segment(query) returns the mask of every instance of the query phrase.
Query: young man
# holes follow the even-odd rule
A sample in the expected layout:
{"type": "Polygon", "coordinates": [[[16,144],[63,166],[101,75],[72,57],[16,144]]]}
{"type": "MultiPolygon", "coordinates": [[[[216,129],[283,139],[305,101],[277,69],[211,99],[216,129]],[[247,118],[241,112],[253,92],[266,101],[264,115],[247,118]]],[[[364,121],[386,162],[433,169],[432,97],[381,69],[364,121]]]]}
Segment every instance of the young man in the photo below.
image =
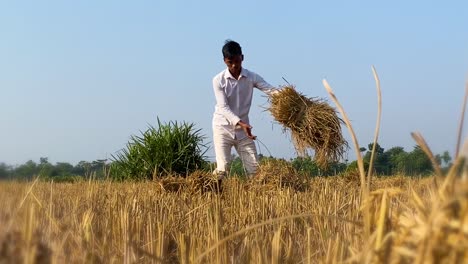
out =
{"type": "Polygon", "coordinates": [[[242,67],[242,63],[244,59],[241,47],[237,42],[231,40],[227,40],[222,49],[223,57],[227,68],[218,74],[213,79],[213,87],[216,100],[216,104],[213,119],[213,139],[217,165],[215,172],[219,180],[222,180],[227,174],[231,160],[231,150],[234,146],[238,154],[248,175],[251,176],[257,171],[258,167],[257,151],[254,141],[257,137],[252,134],[252,127],[249,123],[249,118],[248,116],[252,101],[253,89],[255,87],[267,94],[275,92],[276,88],[264,81],[261,76],[242,67]]]}

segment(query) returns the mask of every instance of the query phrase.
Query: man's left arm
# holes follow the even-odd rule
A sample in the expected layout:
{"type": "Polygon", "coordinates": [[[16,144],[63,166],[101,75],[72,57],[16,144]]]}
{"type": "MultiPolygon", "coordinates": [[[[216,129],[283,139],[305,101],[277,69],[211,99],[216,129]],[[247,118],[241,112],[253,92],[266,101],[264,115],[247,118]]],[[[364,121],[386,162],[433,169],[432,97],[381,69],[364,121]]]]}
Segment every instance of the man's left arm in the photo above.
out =
{"type": "Polygon", "coordinates": [[[256,74],[255,73],[254,80],[254,87],[258,88],[260,90],[270,96],[271,95],[278,92],[279,90],[275,87],[270,84],[263,79],[260,75],[256,74]]]}

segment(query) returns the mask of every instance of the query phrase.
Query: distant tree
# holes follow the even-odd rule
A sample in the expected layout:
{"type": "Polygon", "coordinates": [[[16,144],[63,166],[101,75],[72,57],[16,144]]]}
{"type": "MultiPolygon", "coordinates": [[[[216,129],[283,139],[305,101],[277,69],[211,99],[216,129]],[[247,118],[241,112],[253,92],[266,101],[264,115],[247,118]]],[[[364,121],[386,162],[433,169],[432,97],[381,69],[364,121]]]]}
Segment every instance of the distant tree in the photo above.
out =
{"type": "Polygon", "coordinates": [[[340,173],[346,171],[347,167],[347,163],[339,162],[332,162],[324,173],[324,176],[338,175],[340,173]]]}
{"type": "Polygon", "coordinates": [[[450,166],[450,162],[452,161],[452,157],[450,155],[448,151],[444,151],[442,155],[441,154],[441,159],[443,162],[445,166],[450,166]]]}
{"type": "Polygon", "coordinates": [[[49,163],[48,158],[49,157],[40,157],[40,161],[39,164],[42,164],[40,165],[44,164],[48,164],[49,163]]]}
{"type": "Polygon", "coordinates": [[[26,162],[26,163],[19,166],[15,169],[14,168],[13,176],[17,177],[21,179],[32,179],[32,177],[38,174],[38,166],[34,161],[30,160],[26,162]]]}
{"type": "Polygon", "coordinates": [[[414,147],[413,151],[409,153],[408,157],[407,168],[407,173],[411,175],[425,175],[429,174],[433,172],[432,164],[430,160],[424,152],[421,147],[417,145],[417,146],[414,147]]]}
{"type": "Polygon", "coordinates": [[[404,148],[399,146],[396,146],[391,148],[386,151],[387,154],[390,158],[400,155],[401,153],[405,153],[404,148]]]}
{"type": "MultiPolygon", "coordinates": [[[[233,176],[246,176],[246,170],[243,164],[241,159],[238,155],[234,154],[232,154],[231,161],[229,165],[229,174],[233,176]]],[[[271,156],[267,157],[261,154],[259,154],[259,163],[261,164],[269,160],[275,160],[275,158],[271,156]]]]}
{"type": "Polygon", "coordinates": [[[448,151],[445,151],[441,154],[436,154],[435,157],[437,164],[439,165],[443,172],[448,172],[448,171],[452,165],[451,160],[452,162],[452,159],[448,151]]]}
{"type": "Polygon", "coordinates": [[[315,162],[309,157],[295,157],[291,162],[291,163],[293,167],[296,171],[304,173],[310,176],[319,176],[321,172],[319,168],[315,162]]]}
{"type": "Polygon", "coordinates": [[[57,162],[53,169],[53,173],[49,176],[69,176],[73,175],[73,165],[69,164],[71,163],[63,162],[57,162]]]}
{"type": "Polygon", "coordinates": [[[399,154],[394,156],[393,156],[391,161],[392,163],[392,168],[393,174],[401,174],[412,175],[413,173],[414,172],[410,171],[411,165],[410,154],[406,152],[403,152],[399,154]]]}
{"type": "Polygon", "coordinates": [[[40,176],[47,177],[53,176],[54,172],[54,167],[49,161],[47,157],[40,157],[38,166],[37,167],[38,173],[40,176]]]}
{"type": "Polygon", "coordinates": [[[91,176],[97,178],[102,178],[100,179],[107,177],[106,172],[110,165],[107,163],[107,159],[97,159],[99,160],[92,161],[90,164],[90,169],[88,177],[91,176]]]}
{"type": "Polygon", "coordinates": [[[434,158],[435,158],[436,161],[439,166],[442,166],[442,158],[440,154],[436,154],[434,158]]]}
{"type": "MultiPolygon", "coordinates": [[[[358,170],[358,164],[356,160],[351,162],[347,165],[347,166],[345,170],[347,172],[353,172],[358,170]]],[[[364,167],[364,171],[367,172],[369,168],[369,164],[368,162],[364,160],[363,163],[364,167]]]]}
{"type": "Polygon", "coordinates": [[[11,172],[12,168],[4,163],[0,163],[0,179],[6,179],[10,178],[11,174],[11,172]]]}
{"type": "Polygon", "coordinates": [[[91,163],[86,161],[80,161],[73,167],[72,172],[73,175],[88,176],[89,176],[91,169],[91,163]]]}
{"type": "Polygon", "coordinates": [[[296,171],[303,173],[309,176],[330,176],[339,174],[341,172],[346,170],[348,164],[341,162],[331,162],[326,169],[321,169],[311,157],[297,157],[291,160],[291,164],[296,171]]]}
{"type": "MultiPolygon", "coordinates": [[[[384,148],[383,148],[378,144],[380,143],[376,143],[375,151],[380,154],[384,153],[384,148]]],[[[370,153],[373,149],[374,145],[373,141],[372,143],[369,143],[368,146],[368,153],[370,153]]]]}
{"type": "Polygon", "coordinates": [[[388,160],[390,173],[388,174],[392,174],[405,173],[405,165],[407,154],[404,150],[404,148],[399,146],[397,146],[389,149],[385,152],[387,156],[388,160]]]}
{"type": "MultiPolygon", "coordinates": [[[[387,153],[385,153],[385,149],[381,147],[378,143],[376,143],[374,156],[373,167],[374,172],[381,175],[385,174],[387,175],[391,174],[389,160],[387,153]]],[[[364,157],[364,162],[370,164],[370,161],[374,144],[375,143],[371,143],[369,144],[368,145],[368,150],[364,157]]]]}

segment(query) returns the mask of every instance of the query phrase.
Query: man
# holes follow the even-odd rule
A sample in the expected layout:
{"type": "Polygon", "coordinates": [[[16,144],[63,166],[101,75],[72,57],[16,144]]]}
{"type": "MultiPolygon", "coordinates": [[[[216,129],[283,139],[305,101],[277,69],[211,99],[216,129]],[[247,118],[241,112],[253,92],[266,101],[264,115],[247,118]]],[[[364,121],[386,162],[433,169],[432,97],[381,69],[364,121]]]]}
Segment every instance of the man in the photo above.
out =
{"type": "Polygon", "coordinates": [[[231,160],[231,150],[234,146],[240,158],[247,173],[250,177],[255,174],[258,168],[258,160],[256,147],[254,141],[257,137],[252,134],[252,127],[249,123],[249,118],[248,116],[252,102],[253,88],[257,88],[267,94],[275,92],[276,88],[264,81],[261,76],[242,67],[242,63],[244,59],[241,47],[237,42],[231,40],[227,40],[222,48],[223,58],[227,68],[218,74],[213,79],[213,87],[216,100],[216,104],[213,119],[213,139],[217,165],[215,172],[219,180],[222,180],[227,174],[231,160]]]}

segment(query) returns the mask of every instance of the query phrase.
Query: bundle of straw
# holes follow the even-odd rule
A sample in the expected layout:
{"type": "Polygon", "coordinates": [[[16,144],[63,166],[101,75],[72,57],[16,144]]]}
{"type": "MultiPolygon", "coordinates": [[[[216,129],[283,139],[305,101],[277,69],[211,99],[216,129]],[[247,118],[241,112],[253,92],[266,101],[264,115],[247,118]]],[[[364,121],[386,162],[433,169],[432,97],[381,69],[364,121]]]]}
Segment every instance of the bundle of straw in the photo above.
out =
{"type": "Polygon", "coordinates": [[[181,177],[165,177],[158,180],[157,183],[160,185],[161,189],[167,192],[178,192],[183,190],[187,185],[187,181],[185,178],[181,177]]]}
{"type": "Polygon", "coordinates": [[[214,177],[212,173],[204,171],[194,171],[187,179],[189,183],[188,186],[192,193],[200,193],[213,192],[217,193],[222,192],[222,185],[220,185],[219,181],[214,177]]]}
{"type": "Polygon", "coordinates": [[[322,168],[327,168],[330,162],[337,162],[343,157],[348,145],[341,132],[341,124],[343,121],[337,115],[335,109],[322,99],[314,98],[309,98],[296,91],[294,86],[285,86],[277,93],[271,94],[269,98],[270,104],[269,110],[276,121],[284,127],[285,131],[289,130],[296,149],[299,155],[306,156],[310,148],[315,151],[314,159],[318,166],[322,168]]]}
{"type": "Polygon", "coordinates": [[[259,169],[256,175],[251,182],[250,187],[254,189],[269,190],[276,190],[279,188],[290,188],[295,191],[305,191],[308,186],[308,182],[304,175],[299,174],[293,167],[290,163],[284,160],[267,159],[261,162],[259,169]]]}

